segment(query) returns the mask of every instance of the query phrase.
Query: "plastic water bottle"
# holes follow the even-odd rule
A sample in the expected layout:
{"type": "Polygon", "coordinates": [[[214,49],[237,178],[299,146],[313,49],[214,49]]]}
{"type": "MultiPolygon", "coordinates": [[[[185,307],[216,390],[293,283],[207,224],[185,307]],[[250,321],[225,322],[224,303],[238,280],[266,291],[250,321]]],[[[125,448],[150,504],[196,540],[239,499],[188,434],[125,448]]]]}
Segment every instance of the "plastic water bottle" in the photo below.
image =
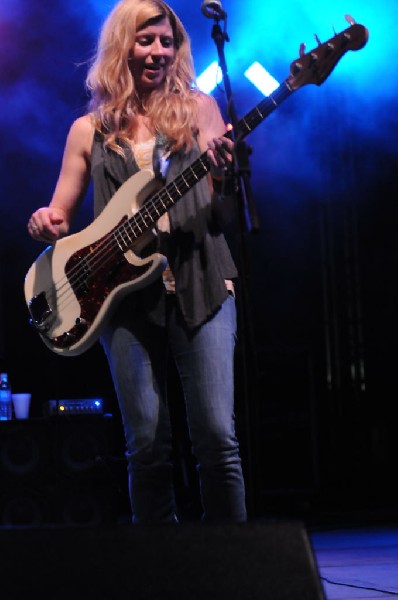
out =
{"type": "Polygon", "coordinates": [[[0,376],[0,421],[8,420],[12,420],[12,395],[11,388],[8,377],[8,373],[1,373],[0,376]]]}

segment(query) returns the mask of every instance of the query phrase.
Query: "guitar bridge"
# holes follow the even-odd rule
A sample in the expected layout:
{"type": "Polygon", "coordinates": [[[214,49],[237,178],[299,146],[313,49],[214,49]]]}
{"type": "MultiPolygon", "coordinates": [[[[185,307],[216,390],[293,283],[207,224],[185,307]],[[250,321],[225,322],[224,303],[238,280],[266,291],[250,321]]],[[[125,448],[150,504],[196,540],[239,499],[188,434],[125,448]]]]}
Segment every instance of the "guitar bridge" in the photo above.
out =
{"type": "Polygon", "coordinates": [[[29,321],[31,325],[35,327],[38,331],[42,333],[48,331],[54,319],[53,312],[47,301],[46,297],[44,292],[41,293],[33,297],[29,302],[28,306],[32,317],[29,321]]]}

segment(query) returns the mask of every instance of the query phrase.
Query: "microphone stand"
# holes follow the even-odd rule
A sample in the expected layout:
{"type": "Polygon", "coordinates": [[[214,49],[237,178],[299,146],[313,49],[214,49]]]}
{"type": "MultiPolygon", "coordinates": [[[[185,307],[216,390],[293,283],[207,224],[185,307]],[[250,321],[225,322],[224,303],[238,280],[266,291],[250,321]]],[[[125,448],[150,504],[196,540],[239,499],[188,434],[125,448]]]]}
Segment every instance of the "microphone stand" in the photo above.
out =
{"type": "Polygon", "coordinates": [[[254,493],[253,467],[252,452],[256,453],[250,433],[253,426],[254,432],[258,424],[255,394],[258,384],[257,363],[253,330],[249,315],[249,306],[247,256],[245,241],[246,232],[255,233],[259,232],[259,223],[254,204],[251,190],[249,152],[247,145],[239,136],[238,123],[224,51],[224,43],[229,40],[226,30],[222,31],[219,23],[219,19],[215,19],[212,31],[212,37],[216,45],[227,98],[227,112],[233,127],[233,136],[235,144],[234,153],[234,176],[236,180],[236,193],[237,211],[239,223],[239,239],[238,248],[240,292],[237,296],[237,303],[239,315],[240,333],[239,339],[242,350],[242,380],[244,407],[247,430],[248,491],[255,505],[256,497],[254,493]],[[251,379],[248,372],[248,363],[253,371],[251,379]]]}
{"type": "MultiPolygon", "coordinates": [[[[250,175],[249,152],[247,145],[244,140],[237,138],[235,145],[235,160],[236,174],[239,179],[239,186],[242,196],[245,218],[246,229],[256,234],[259,230],[259,223],[251,191],[250,175]]],[[[224,43],[229,40],[227,32],[222,30],[217,19],[213,26],[212,33],[212,37],[216,44],[219,60],[219,64],[223,74],[223,78],[227,99],[227,108],[228,116],[230,117],[234,132],[238,132],[238,120],[233,101],[233,95],[224,52],[224,43]]]]}

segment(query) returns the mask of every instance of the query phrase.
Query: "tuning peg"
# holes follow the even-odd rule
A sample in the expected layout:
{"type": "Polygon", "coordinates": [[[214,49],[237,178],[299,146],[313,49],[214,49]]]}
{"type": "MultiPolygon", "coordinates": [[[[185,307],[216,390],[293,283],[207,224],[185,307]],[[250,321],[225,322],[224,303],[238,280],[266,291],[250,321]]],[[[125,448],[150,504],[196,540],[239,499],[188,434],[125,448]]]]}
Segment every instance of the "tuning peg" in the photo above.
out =
{"type": "Polygon", "coordinates": [[[314,34],[314,37],[320,47],[321,43],[321,42],[317,34],[314,34]]]}
{"type": "Polygon", "coordinates": [[[355,25],[356,23],[356,22],[350,15],[346,14],[347,15],[344,15],[345,20],[351,25],[355,25]]]}
{"type": "Polygon", "coordinates": [[[305,52],[306,45],[305,43],[301,43],[300,45],[299,52],[300,57],[304,56],[305,52]]]}

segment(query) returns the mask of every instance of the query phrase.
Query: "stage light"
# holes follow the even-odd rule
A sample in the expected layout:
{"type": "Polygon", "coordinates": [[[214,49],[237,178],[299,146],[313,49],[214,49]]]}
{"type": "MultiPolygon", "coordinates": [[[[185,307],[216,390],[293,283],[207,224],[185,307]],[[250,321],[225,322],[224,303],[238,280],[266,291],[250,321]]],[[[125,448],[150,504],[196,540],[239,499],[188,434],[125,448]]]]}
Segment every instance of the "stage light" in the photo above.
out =
{"type": "Polygon", "coordinates": [[[245,76],[266,96],[268,96],[279,87],[279,82],[273,78],[263,66],[259,62],[254,62],[245,72],[245,76]]]}
{"type": "Polygon", "coordinates": [[[197,84],[199,89],[205,93],[210,94],[214,89],[222,80],[222,72],[217,61],[215,61],[209,65],[201,75],[197,77],[197,84]]]}
{"type": "MultiPolygon", "coordinates": [[[[256,61],[244,73],[247,78],[254,85],[266,96],[268,96],[279,86],[279,82],[273,78],[270,74],[261,64],[256,61]]],[[[222,72],[218,63],[214,60],[197,79],[197,84],[199,89],[204,92],[210,94],[221,81],[223,77],[222,72]]]]}

